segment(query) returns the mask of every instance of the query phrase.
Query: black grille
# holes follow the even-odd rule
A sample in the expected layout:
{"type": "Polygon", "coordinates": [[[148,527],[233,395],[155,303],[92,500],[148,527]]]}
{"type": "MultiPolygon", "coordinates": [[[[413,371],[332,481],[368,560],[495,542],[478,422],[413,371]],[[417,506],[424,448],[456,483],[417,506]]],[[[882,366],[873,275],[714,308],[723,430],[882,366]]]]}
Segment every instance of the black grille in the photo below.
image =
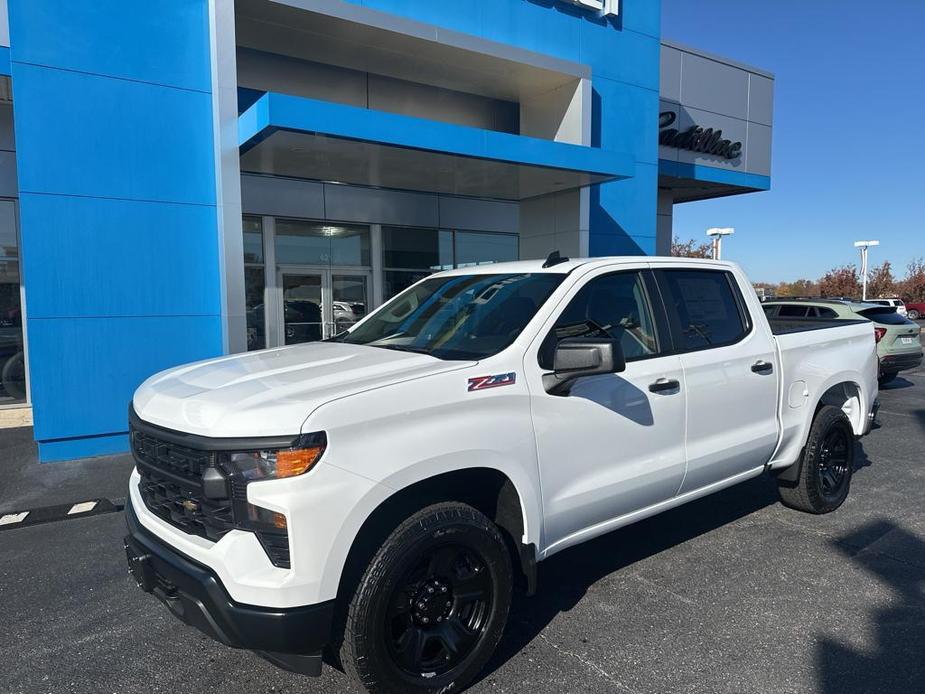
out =
{"type": "Polygon", "coordinates": [[[248,520],[248,509],[246,483],[236,476],[230,479],[230,499],[207,498],[203,492],[203,474],[209,467],[219,467],[219,453],[176,444],[145,429],[135,427],[133,422],[131,433],[131,444],[140,477],[139,492],[147,508],[158,517],[187,533],[199,536],[215,542],[234,528],[254,531],[274,566],[290,569],[289,541],[287,532],[273,532],[248,520]]]}
{"type": "Polygon", "coordinates": [[[215,541],[235,527],[231,499],[218,500],[205,498],[202,489],[202,472],[214,462],[214,453],[180,446],[136,430],[132,432],[132,446],[140,477],[139,491],[146,506],[152,513],[185,532],[215,541]]]}

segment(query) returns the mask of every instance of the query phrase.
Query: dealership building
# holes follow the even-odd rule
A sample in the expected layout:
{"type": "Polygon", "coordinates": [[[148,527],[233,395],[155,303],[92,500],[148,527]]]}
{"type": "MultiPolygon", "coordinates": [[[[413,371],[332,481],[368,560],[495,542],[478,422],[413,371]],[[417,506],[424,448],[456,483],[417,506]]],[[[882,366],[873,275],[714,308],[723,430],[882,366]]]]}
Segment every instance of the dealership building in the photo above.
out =
{"type": "Polygon", "coordinates": [[[770,187],[773,75],[660,37],[659,0],[92,0],[0,0],[0,322],[3,407],[32,407],[40,460],[50,461],[127,451],[127,407],[134,389],[152,373],[180,363],[329,337],[427,274],[446,268],[545,256],[555,249],[568,256],[668,254],[674,204],[766,190],[770,187]]]}

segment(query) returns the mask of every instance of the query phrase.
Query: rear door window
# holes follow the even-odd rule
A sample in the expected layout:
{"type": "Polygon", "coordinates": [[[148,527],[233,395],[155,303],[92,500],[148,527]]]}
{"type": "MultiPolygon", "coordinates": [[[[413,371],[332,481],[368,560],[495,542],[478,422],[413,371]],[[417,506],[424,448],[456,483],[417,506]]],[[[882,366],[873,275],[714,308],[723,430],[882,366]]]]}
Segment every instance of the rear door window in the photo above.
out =
{"type": "Polygon", "coordinates": [[[744,303],[734,279],[729,272],[714,270],[686,270],[663,270],[658,273],[674,334],[676,347],[681,351],[691,351],[732,344],[742,339],[752,328],[744,307],[744,303]]]}

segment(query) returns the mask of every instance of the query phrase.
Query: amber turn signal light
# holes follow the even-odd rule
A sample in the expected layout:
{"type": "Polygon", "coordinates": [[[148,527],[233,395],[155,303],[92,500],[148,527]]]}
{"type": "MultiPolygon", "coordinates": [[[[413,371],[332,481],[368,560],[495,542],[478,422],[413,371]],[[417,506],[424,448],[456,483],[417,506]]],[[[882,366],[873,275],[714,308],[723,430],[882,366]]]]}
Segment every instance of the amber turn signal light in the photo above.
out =
{"type": "Polygon", "coordinates": [[[281,450],[276,453],[276,478],[282,478],[291,477],[303,474],[311,469],[320,458],[324,450],[322,446],[311,447],[288,450],[281,450]]]}

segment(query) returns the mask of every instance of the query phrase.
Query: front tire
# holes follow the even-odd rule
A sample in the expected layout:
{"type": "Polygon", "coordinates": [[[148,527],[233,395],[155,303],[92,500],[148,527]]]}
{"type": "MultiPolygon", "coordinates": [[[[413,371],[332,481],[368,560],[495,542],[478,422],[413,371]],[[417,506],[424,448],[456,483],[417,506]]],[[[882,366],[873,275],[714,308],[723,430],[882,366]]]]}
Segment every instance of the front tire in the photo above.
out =
{"type": "Polygon", "coordinates": [[[818,412],[812,423],[807,443],[802,456],[800,474],[796,484],[778,481],[778,489],[782,503],[788,507],[814,514],[824,514],[836,510],[848,496],[854,464],[854,433],[847,417],[841,409],[831,406],[824,406],[818,412]]]}
{"type": "Polygon", "coordinates": [[[478,510],[461,503],[439,503],[415,513],[395,529],[382,545],[363,574],[349,605],[338,657],[346,672],[372,692],[383,694],[430,694],[460,691],[476,677],[491,656],[504,630],[511,600],[512,572],[508,550],[498,528],[478,510]]]}
{"type": "Polygon", "coordinates": [[[918,311],[914,309],[908,311],[907,316],[910,320],[917,320],[921,317],[918,311]]]}

